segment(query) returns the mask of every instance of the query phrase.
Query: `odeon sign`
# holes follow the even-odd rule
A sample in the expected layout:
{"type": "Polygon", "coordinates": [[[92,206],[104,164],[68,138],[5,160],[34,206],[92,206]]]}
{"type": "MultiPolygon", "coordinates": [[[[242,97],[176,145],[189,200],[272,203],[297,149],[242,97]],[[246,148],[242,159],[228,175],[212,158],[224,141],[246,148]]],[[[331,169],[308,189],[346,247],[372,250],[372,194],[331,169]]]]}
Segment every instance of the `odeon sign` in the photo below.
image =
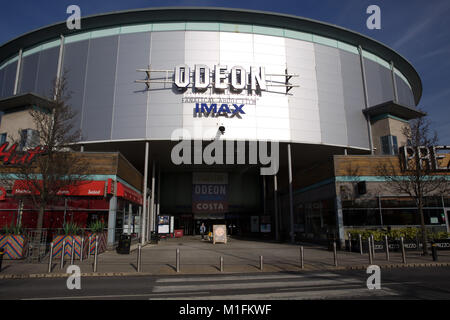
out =
{"type": "MultiPolygon", "coordinates": [[[[208,66],[201,64],[195,65],[193,87],[197,90],[206,89],[210,87],[218,91],[222,91],[228,88],[232,91],[238,92],[244,90],[249,86],[251,90],[267,90],[265,68],[263,67],[251,67],[249,75],[243,66],[233,66],[229,72],[227,66],[219,65],[214,65],[214,70],[213,74],[208,66]],[[214,81],[210,82],[213,77],[214,81]]],[[[176,66],[174,70],[174,83],[179,90],[187,88],[191,85],[191,74],[189,66],[182,64],[176,66]]]]}
{"type": "MultiPolygon", "coordinates": [[[[194,116],[209,116],[216,117],[223,116],[228,117],[228,116],[240,118],[240,114],[245,114],[243,107],[247,104],[256,105],[256,98],[254,94],[261,95],[261,91],[269,91],[267,87],[281,87],[285,88],[285,94],[288,94],[289,90],[297,86],[289,83],[290,78],[299,76],[294,74],[288,74],[287,70],[281,74],[266,74],[264,67],[251,66],[249,73],[243,66],[234,66],[230,69],[224,65],[216,64],[212,69],[208,66],[204,64],[196,64],[193,69],[193,74],[189,65],[183,64],[179,64],[172,70],[157,70],[150,67],[147,69],[138,69],[137,71],[146,73],[148,79],[142,80],[137,80],[134,82],[146,84],[148,90],[151,90],[150,84],[173,84],[179,93],[184,93],[188,88],[192,88],[193,96],[183,96],[182,103],[195,103],[194,116]],[[160,76],[152,77],[154,73],[158,74],[162,73],[165,74],[165,78],[160,76]],[[240,94],[247,90],[250,97],[240,94]],[[267,75],[271,80],[265,79],[267,75]],[[207,92],[208,88],[212,90],[207,92]],[[227,94],[224,98],[223,94],[227,94]]],[[[278,90],[277,93],[283,93],[278,90]]]]}

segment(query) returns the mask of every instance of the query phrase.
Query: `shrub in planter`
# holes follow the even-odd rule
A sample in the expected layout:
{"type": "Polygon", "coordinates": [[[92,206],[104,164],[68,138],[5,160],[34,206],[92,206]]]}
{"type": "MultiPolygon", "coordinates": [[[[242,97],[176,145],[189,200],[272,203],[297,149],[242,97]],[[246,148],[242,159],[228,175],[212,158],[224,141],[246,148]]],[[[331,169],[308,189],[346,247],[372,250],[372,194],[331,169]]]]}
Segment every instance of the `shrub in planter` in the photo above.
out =
{"type": "Polygon", "coordinates": [[[98,235],[98,254],[102,253],[106,251],[107,243],[107,233],[106,224],[101,221],[96,221],[91,223],[88,227],[89,230],[85,234],[86,243],[88,247],[86,250],[90,250],[90,254],[94,256],[95,250],[95,240],[98,235]],[[90,243],[88,242],[90,238],[90,243]]]}
{"type": "MultiPolygon", "coordinates": [[[[60,230],[60,234],[54,236],[52,242],[53,240],[53,258],[61,258],[61,254],[63,253],[65,259],[70,259],[72,252],[72,242],[74,246],[74,259],[80,259],[81,255],[81,242],[82,244],[81,228],[77,224],[69,222],[64,224],[62,229],[60,230]],[[64,244],[64,250],[62,249],[64,244]]],[[[85,250],[83,250],[83,256],[86,256],[85,250]]]]}
{"type": "Polygon", "coordinates": [[[0,248],[4,248],[5,252],[4,253],[4,258],[9,259],[21,259],[25,257],[26,249],[26,244],[27,240],[22,228],[21,225],[12,225],[10,226],[6,226],[1,230],[0,239],[0,248]]]}

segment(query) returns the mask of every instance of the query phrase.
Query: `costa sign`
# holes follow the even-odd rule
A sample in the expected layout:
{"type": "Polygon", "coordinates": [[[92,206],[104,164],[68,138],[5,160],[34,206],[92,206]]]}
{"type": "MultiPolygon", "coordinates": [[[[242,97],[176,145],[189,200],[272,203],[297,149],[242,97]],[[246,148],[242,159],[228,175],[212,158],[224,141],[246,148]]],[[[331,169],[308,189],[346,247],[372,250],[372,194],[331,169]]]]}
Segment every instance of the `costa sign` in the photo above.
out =
{"type": "Polygon", "coordinates": [[[41,154],[45,152],[45,148],[41,146],[38,146],[32,149],[30,149],[25,152],[17,152],[18,143],[13,144],[8,150],[7,148],[9,144],[7,141],[0,146],[0,162],[4,165],[19,165],[30,164],[38,154],[41,154]]]}

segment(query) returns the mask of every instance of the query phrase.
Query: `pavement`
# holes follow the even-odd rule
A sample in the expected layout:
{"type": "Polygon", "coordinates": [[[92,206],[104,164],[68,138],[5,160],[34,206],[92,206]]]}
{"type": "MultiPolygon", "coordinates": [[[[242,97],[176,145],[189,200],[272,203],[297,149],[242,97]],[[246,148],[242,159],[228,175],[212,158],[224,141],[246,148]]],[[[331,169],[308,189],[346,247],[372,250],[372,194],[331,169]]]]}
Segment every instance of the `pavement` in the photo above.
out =
{"type": "MultiPolygon", "coordinates": [[[[245,240],[230,238],[227,244],[213,244],[207,241],[202,241],[200,236],[188,236],[181,238],[171,238],[161,241],[156,245],[147,245],[142,248],[142,257],[141,272],[137,273],[137,250],[127,254],[118,254],[114,251],[108,251],[98,256],[97,272],[93,273],[93,257],[81,262],[75,259],[74,264],[80,267],[81,275],[85,277],[109,277],[149,275],[155,276],[184,275],[239,274],[266,273],[331,271],[344,270],[365,270],[369,264],[368,254],[351,253],[344,251],[337,251],[337,266],[335,266],[333,252],[322,246],[307,243],[293,244],[254,240],[245,240]],[[176,249],[180,249],[180,271],[176,273],[176,249]],[[300,268],[300,245],[304,246],[304,268],[300,268]],[[219,257],[223,257],[224,265],[224,271],[220,271],[219,257]],[[263,256],[263,270],[260,269],[260,256],[263,256]]],[[[65,261],[64,268],[60,268],[60,259],[54,260],[52,266],[52,272],[48,273],[48,257],[39,263],[27,263],[21,260],[4,260],[0,275],[0,279],[47,278],[67,277],[66,268],[70,265],[70,261],[65,261]]],[[[381,269],[390,268],[450,267],[450,251],[439,251],[439,257],[437,262],[433,261],[431,256],[422,256],[420,251],[406,251],[406,264],[403,263],[401,253],[397,252],[390,252],[390,261],[387,262],[385,253],[376,253],[372,264],[378,265],[381,269]]]]}

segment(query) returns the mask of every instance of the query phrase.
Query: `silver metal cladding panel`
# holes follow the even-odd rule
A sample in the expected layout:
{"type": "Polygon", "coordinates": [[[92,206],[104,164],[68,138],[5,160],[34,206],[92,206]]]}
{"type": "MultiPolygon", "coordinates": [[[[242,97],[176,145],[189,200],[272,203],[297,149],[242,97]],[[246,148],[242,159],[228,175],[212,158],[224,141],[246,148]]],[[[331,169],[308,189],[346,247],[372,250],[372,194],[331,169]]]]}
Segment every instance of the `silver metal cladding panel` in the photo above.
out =
{"type": "Polygon", "coordinates": [[[4,97],[3,96],[3,89],[4,79],[5,73],[4,69],[1,69],[0,72],[0,98],[4,97]]]}
{"type": "Polygon", "coordinates": [[[395,75],[397,85],[398,97],[399,103],[410,107],[415,107],[415,104],[413,94],[411,90],[407,84],[397,75],[395,75]]]}
{"type": "MultiPolygon", "coordinates": [[[[183,124],[182,119],[183,109],[181,101],[181,96],[171,84],[155,83],[150,86],[148,105],[147,122],[147,138],[161,139],[165,138],[170,139],[171,134],[175,129],[182,128],[183,124]]],[[[185,31],[171,31],[167,32],[152,32],[151,45],[150,62],[152,69],[159,70],[172,70],[178,64],[185,63],[185,31]]],[[[152,75],[152,79],[161,78],[165,78],[165,73],[156,73],[152,75]]]]}
{"type": "Polygon", "coordinates": [[[18,93],[36,92],[36,80],[39,66],[40,52],[38,52],[31,55],[22,58],[22,64],[20,72],[19,81],[18,93]]]}
{"type": "MultiPolygon", "coordinates": [[[[70,98],[68,102],[74,112],[76,113],[74,121],[74,129],[79,130],[81,127],[82,110],[84,94],[87,63],[87,59],[89,44],[89,40],[82,41],[73,43],[65,44],[64,49],[62,75],[66,77],[67,85],[71,92],[70,98]]],[[[82,131],[83,138],[87,138],[88,132],[82,131]]]]}
{"type": "Polygon", "coordinates": [[[321,143],[321,138],[320,115],[319,110],[317,88],[315,55],[314,44],[304,41],[290,39],[286,39],[286,62],[289,73],[297,74],[300,77],[294,78],[290,81],[300,86],[291,89],[289,98],[289,113],[291,133],[291,139],[294,141],[303,141],[321,143]]]}
{"type": "Polygon", "coordinates": [[[90,44],[87,66],[86,85],[84,97],[82,125],[83,132],[86,132],[88,140],[105,140],[110,139],[111,135],[115,80],[117,60],[118,36],[112,36],[108,37],[91,39],[90,44]]]}
{"type": "Polygon", "coordinates": [[[359,55],[341,50],[340,52],[341,68],[343,83],[344,105],[346,114],[346,118],[348,138],[348,145],[363,148],[369,148],[369,142],[366,120],[362,112],[365,106],[360,59],[359,55]]]}
{"type": "Polygon", "coordinates": [[[366,74],[367,87],[368,91],[369,107],[373,106],[389,101],[394,100],[394,91],[392,81],[391,71],[375,62],[368,59],[364,58],[364,62],[365,66],[366,74]]]}
{"type": "Polygon", "coordinates": [[[16,61],[12,63],[5,67],[4,71],[5,75],[4,76],[3,93],[3,97],[8,97],[13,95],[14,91],[14,87],[16,76],[17,66],[18,62],[16,61]]]}
{"type": "Polygon", "coordinates": [[[143,87],[136,85],[135,81],[140,75],[142,80],[146,78],[144,73],[137,73],[135,69],[146,68],[149,63],[150,53],[150,33],[137,33],[133,34],[123,34],[119,36],[119,48],[118,53],[116,81],[114,99],[114,106],[112,132],[112,139],[139,139],[146,136],[146,131],[147,103],[148,93],[143,87]]]}
{"type": "Polygon", "coordinates": [[[340,64],[340,57],[338,49],[316,44],[314,44],[315,52],[317,79],[318,97],[320,118],[322,139],[322,143],[329,144],[348,145],[346,115],[344,105],[343,83],[340,64]]]}
{"type": "Polygon", "coordinates": [[[37,75],[36,84],[36,93],[45,97],[51,98],[53,90],[53,85],[57,75],[58,62],[59,52],[59,47],[53,47],[55,48],[48,49],[41,52],[39,62],[39,67],[37,75]]]}

